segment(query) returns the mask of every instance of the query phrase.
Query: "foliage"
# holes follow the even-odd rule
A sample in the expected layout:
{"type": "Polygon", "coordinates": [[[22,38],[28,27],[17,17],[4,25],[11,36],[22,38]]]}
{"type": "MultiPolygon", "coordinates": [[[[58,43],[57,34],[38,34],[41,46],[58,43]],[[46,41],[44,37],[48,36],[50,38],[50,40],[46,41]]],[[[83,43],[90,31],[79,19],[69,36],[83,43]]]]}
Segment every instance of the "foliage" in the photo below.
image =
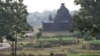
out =
{"type": "Polygon", "coordinates": [[[17,0],[19,1],[15,0],[0,0],[0,27],[1,25],[0,30],[0,36],[3,37],[1,36],[11,35],[9,34],[13,35],[16,33],[14,32],[19,33],[20,33],[27,30],[31,29],[31,27],[29,27],[29,26],[26,22],[26,18],[28,14],[27,11],[26,7],[23,3],[22,4],[23,0],[17,0]]]}
{"type": "MultiPolygon", "coordinates": [[[[30,43],[31,42],[27,43],[25,38],[22,40],[19,39],[18,41],[22,41],[20,42],[25,41],[25,44],[21,45],[21,44],[18,46],[22,46],[28,48],[34,48],[32,47],[37,48],[45,48],[58,47],[61,45],[64,46],[62,45],[67,45],[78,44],[76,40],[74,39],[76,38],[69,38],[71,37],[65,38],[67,37],[62,37],[62,40],[60,42],[59,38],[55,38],[57,37],[53,38],[54,37],[43,38],[42,37],[38,40],[40,41],[38,41],[33,44],[33,43],[34,42],[30,43]],[[24,39],[25,39],[25,40],[24,41],[24,39]]],[[[26,39],[30,41],[32,40],[28,39],[26,39]]]]}
{"type": "Polygon", "coordinates": [[[89,37],[87,37],[83,38],[87,41],[90,41],[94,39],[90,37],[89,37]]]}
{"type": "Polygon", "coordinates": [[[83,54],[85,55],[80,55],[83,56],[100,56],[100,54],[83,54]]]}
{"type": "Polygon", "coordinates": [[[15,41],[15,38],[13,36],[9,35],[5,37],[7,38],[6,39],[11,41],[15,41]]]}
{"type": "Polygon", "coordinates": [[[2,37],[6,36],[7,40],[13,41],[11,42],[12,46],[11,44],[12,48],[12,56],[16,56],[17,42],[17,34],[22,34],[26,31],[32,29],[26,22],[27,15],[28,15],[27,11],[26,7],[27,8],[23,3],[23,0],[0,0],[0,27],[1,25],[0,30],[0,37],[2,37]]]}
{"type": "Polygon", "coordinates": [[[93,45],[100,45],[100,40],[96,40],[92,41],[88,41],[88,44],[93,45]]]}
{"type": "MultiPolygon", "coordinates": [[[[55,37],[50,37],[48,38],[40,38],[41,41],[58,41],[60,39],[55,37]]],[[[61,37],[62,40],[71,41],[76,39],[72,37],[61,37]]]]}
{"type": "Polygon", "coordinates": [[[38,32],[36,35],[37,39],[38,39],[42,36],[42,32],[38,32]]]}
{"type": "Polygon", "coordinates": [[[41,28],[37,29],[40,31],[36,34],[37,39],[39,39],[42,35],[42,29],[41,28]]]}
{"type": "Polygon", "coordinates": [[[96,38],[98,40],[100,40],[100,35],[97,35],[96,38]]]}
{"type": "Polygon", "coordinates": [[[79,29],[82,34],[87,31],[90,31],[92,36],[94,36],[98,35],[99,32],[100,34],[100,18],[99,20],[100,16],[99,17],[100,14],[99,9],[100,11],[100,7],[99,4],[100,6],[100,1],[98,0],[75,0],[75,4],[77,5],[81,5],[81,10],[80,8],[79,14],[74,16],[74,19],[76,27],[79,29]]]}
{"type": "Polygon", "coordinates": [[[69,32],[74,32],[74,27],[70,29],[69,28],[69,32]]]}

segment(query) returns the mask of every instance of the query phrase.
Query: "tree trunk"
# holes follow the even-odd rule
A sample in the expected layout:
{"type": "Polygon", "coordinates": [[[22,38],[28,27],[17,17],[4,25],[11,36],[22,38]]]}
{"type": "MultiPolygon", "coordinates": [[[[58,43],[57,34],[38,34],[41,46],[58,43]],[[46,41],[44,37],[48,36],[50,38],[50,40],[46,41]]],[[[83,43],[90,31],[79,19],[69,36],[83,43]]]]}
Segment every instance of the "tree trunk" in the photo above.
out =
{"type": "Polygon", "coordinates": [[[3,43],[3,40],[1,36],[0,39],[0,43],[3,43]]]}
{"type": "Polygon", "coordinates": [[[16,32],[15,44],[15,56],[17,56],[17,34],[16,32]]]}
{"type": "Polygon", "coordinates": [[[14,50],[15,52],[14,47],[14,42],[12,40],[12,54],[10,55],[14,56],[14,50]]]}

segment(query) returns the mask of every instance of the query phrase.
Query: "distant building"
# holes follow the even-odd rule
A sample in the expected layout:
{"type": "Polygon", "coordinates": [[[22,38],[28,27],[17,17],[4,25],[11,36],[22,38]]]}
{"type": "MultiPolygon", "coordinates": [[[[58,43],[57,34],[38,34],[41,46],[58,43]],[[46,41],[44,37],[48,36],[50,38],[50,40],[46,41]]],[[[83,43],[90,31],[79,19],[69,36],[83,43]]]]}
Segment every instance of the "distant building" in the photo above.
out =
{"type": "Polygon", "coordinates": [[[48,21],[43,21],[42,23],[43,31],[68,31],[72,25],[72,19],[69,13],[69,10],[65,7],[64,3],[62,3],[60,8],[58,9],[57,14],[53,19],[51,15],[50,15],[48,19],[48,21]]]}

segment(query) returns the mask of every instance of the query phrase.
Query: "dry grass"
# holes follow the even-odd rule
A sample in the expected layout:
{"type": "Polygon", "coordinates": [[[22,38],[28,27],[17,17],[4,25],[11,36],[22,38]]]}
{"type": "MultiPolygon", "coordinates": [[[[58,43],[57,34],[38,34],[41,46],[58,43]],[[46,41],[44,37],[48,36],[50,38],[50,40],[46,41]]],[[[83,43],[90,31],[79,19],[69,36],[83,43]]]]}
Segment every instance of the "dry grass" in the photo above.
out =
{"type": "MultiPolygon", "coordinates": [[[[17,51],[17,54],[27,54],[40,55],[48,55],[52,52],[57,53],[61,53],[68,54],[68,56],[78,56],[83,53],[100,53],[100,50],[85,50],[81,49],[82,45],[83,44],[87,42],[82,39],[78,39],[80,40],[80,43],[79,44],[69,45],[57,47],[47,48],[23,48],[23,50],[21,50],[17,51]],[[75,53],[76,51],[76,55],[75,53]]],[[[26,44],[34,42],[35,41],[26,40],[28,41],[24,40],[26,41],[22,41],[18,42],[18,44],[22,44],[20,43],[26,44]]],[[[0,53],[6,54],[10,54],[11,52],[11,50],[6,51],[8,50],[7,49],[4,51],[0,51],[0,53]]],[[[50,35],[51,35],[51,34],[50,33],[50,35]]],[[[31,40],[32,40],[32,39],[31,38],[31,40]]]]}
{"type": "MultiPolygon", "coordinates": [[[[71,54],[75,54],[70,52],[72,51],[69,50],[73,50],[78,53],[95,53],[93,52],[98,53],[100,52],[99,50],[85,50],[81,49],[81,45],[79,44],[77,45],[73,45],[63,46],[50,48],[39,48],[35,49],[37,48],[31,48],[33,49],[29,48],[28,48],[18,51],[17,50],[17,54],[24,54],[22,53],[28,54],[39,55],[43,54],[41,55],[49,55],[51,52],[58,53],[71,54]]],[[[5,53],[3,54],[7,53],[5,54],[10,54],[11,52],[6,51],[4,52],[0,52],[1,53],[5,53]]]]}
{"type": "Polygon", "coordinates": [[[67,35],[65,36],[70,35],[74,34],[69,32],[65,31],[67,32],[63,31],[64,32],[59,31],[61,32],[43,32],[43,36],[54,36],[59,34],[60,35],[67,35]]]}

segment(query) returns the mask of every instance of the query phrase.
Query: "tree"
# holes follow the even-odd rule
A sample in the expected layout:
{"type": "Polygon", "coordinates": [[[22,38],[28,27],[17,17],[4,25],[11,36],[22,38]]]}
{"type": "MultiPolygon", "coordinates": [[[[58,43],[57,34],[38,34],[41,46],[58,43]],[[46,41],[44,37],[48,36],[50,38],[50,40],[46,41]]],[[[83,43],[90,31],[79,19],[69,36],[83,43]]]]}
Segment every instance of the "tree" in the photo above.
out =
{"type": "Polygon", "coordinates": [[[99,7],[100,3],[100,0],[75,0],[76,5],[81,5],[81,10],[80,8],[79,14],[74,16],[74,20],[77,28],[82,32],[86,31],[84,32],[89,31],[90,31],[91,35],[94,36],[96,36],[99,32],[100,34],[100,15],[99,17],[100,13],[99,10],[100,12],[100,5],[99,7]],[[96,27],[94,27],[95,24],[96,27]],[[96,31],[95,32],[95,30],[96,30],[96,31]]]}
{"type": "Polygon", "coordinates": [[[39,31],[36,35],[38,41],[39,39],[42,35],[42,29],[41,28],[37,30],[39,30],[39,31]]]}
{"type": "Polygon", "coordinates": [[[0,30],[0,36],[5,36],[10,34],[14,35],[12,34],[16,32],[15,31],[18,33],[20,33],[27,30],[31,29],[31,28],[26,22],[27,15],[28,15],[27,11],[26,7],[27,8],[22,2],[24,1],[22,0],[3,0],[5,1],[1,0],[0,1],[1,6],[0,4],[1,8],[0,9],[0,27],[1,25],[0,30]]]}
{"type": "Polygon", "coordinates": [[[27,8],[22,2],[24,1],[22,0],[0,0],[0,38],[4,36],[6,36],[7,38],[8,39],[13,42],[15,42],[15,56],[16,56],[17,42],[17,35],[22,33],[28,30],[29,30],[33,29],[26,23],[27,14],[28,15],[27,11],[26,7],[27,8]],[[11,40],[14,39],[12,37],[16,37],[15,38],[15,41],[11,40]],[[10,34],[11,37],[7,37],[9,36],[10,34]]]}
{"type": "Polygon", "coordinates": [[[12,42],[10,43],[12,47],[12,54],[11,52],[12,56],[16,56],[15,55],[14,51],[15,53],[14,47],[15,49],[14,44],[15,38],[13,36],[10,35],[6,36],[7,40],[12,42]]]}
{"type": "Polygon", "coordinates": [[[39,38],[43,35],[41,34],[43,33],[39,32],[36,34],[37,40],[39,40],[39,38]]]}

